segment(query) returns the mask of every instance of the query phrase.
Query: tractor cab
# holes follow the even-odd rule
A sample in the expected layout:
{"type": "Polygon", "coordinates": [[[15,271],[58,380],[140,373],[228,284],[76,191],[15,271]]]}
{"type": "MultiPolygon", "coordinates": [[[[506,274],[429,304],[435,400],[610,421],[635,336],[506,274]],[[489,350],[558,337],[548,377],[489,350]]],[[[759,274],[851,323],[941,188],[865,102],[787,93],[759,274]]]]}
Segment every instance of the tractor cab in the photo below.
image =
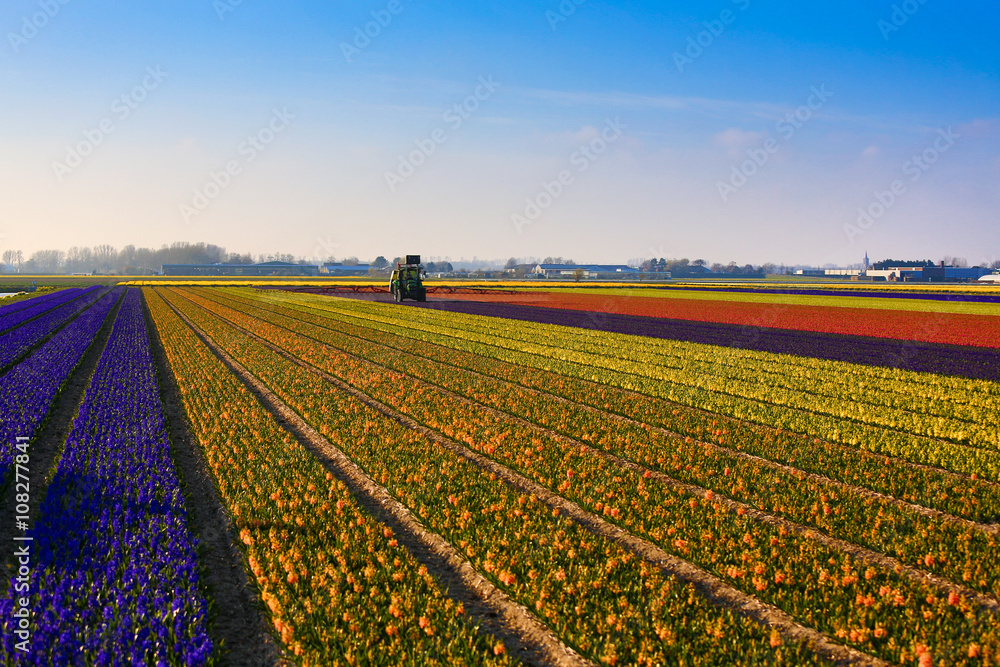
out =
{"type": "Polygon", "coordinates": [[[426,289],[423,285],[421,279],[420,255],[405,255],[405,262],[397,262],[397,267],[391,273],[389,289],[395,301],[400,302],[406,299],[410,299],[421,302],[426,301],[426,289]]]}

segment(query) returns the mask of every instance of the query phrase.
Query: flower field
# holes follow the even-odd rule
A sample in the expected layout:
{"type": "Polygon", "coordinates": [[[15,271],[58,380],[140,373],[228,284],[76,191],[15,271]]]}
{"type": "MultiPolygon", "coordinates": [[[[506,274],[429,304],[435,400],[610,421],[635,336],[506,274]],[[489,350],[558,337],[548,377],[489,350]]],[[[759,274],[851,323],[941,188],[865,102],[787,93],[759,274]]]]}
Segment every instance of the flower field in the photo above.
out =
{"type": "Polygon", "coordinates": [[[746,326],[770,326],[775,328],[981,347],[1000,347],[1000,317],[992,303],[986,311],[994,314],[968,314],[957,312],[928,312],[856,307],[772,303],[747,301],[736,298],[725,299],[681,298],[673,293],[668,295],[674,298],[658,298],[654,296],[621,296],[607,293],[591,294],[542,292],[537,294],[506,296],[457,296],[458,299],[485,300],[498,303],[523,304],[552,308],[732,324],[746,326]]]}
{"type": "MultiPolygon", "coordinates": [[[[433,665],[996,665],[1000,660],[1000,385],[996,381],[730,346],[283,291],[160,284],[141,288],[67,290],[0,309],[0,340],[12,341],[0,369],[0,466],[5,520],[30,514],[31,563],[6,558],[0,598],[1,651],[9,664],[226,664],[234,641],[256,642],[261,664],[433,665]],[[239,572],[261,637],[227,636],[227,600],[212,583],[220,567],[239,572]],[[210,503],[191,491],[186,447],[214,489],[210,503]],[[57,432],[73,382],[86,387],[55,447],[45,444],[57,432]],[[214,512],[225,518],[225,536],[206,534],[198,518],[214,512]],[[33,472],[30,490],[21,476],[47,450],[52,469],[33,472]],[[229,560],[213,561],[204,543],[225,538],[229,560]]],[[[951,312],[945,328],[988,350],[995,333],[951,312]]],[[[647,299],[674,307],[684,299],[647,299]]],[[[867,308],[869,319],[890,311],[867,308]]]]}

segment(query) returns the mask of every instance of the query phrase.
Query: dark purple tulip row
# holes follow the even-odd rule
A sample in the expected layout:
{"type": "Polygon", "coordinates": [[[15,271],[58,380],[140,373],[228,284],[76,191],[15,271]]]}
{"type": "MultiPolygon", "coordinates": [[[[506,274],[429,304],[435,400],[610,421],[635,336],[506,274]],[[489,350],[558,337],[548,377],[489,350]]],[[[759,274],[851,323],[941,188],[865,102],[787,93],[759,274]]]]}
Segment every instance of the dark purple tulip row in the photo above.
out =
{"type": "Polygon", "coordinates": [[[100,296],[106,292],[107,288],[96,286],[89,289],[79,298],[59,306],[38,318],[16,328],[10,330],[0,335],[0,370],[13,362],[25,352],[29,350],[73,317],[97,301],[100,296]]]}
{"type": "Polygon", "coordinates": [[[896,368],[976,379],[1000,381],[1000,349],[928,343],[890,339],[662,318],[604,313],[523,305],[441,300],[427,303],[403,302],[412,306],[472,314],[698,343],[809,357],[875,366],[896,368]]]}
{"type": "Polygon", "coordinates": [[[117,288],[107,294],[29,356],[0,377],[0,482],[6,481],[14,460],[16,437],[33,438],[61,387],[93,342],[95,337],[123,292],[123,288],[117,288]]]}
{"type": "MultiPolygon", "coordinates": [[[[207,602],[200,592],[194,541],[188,529],[183,496],[171,455],[139,289],[127,292],[106,349],[97,367],[71,431],[33,532],[35,561],[30,579],[31,600],[34,616],[29,651],[18,655],[18,663],[39,665],[110,664],[136,665],[205,664],[213,649],[207,630],[207,602]]],[[[0,602],[0,621],[5,626],[2,651],[9,660],[17,640],[12,638],[12,587],[0,602]]]]}
{"type": "Polygon", "coordinates": [[[11,327],[6,323],[6,318],[11,315],[29,309],[35,308],[46,304],[50,307],[66,301],[79,295],[83,291],[79,288],[71,288],[0,306],[0,331],[3,331],[11,327]]]}

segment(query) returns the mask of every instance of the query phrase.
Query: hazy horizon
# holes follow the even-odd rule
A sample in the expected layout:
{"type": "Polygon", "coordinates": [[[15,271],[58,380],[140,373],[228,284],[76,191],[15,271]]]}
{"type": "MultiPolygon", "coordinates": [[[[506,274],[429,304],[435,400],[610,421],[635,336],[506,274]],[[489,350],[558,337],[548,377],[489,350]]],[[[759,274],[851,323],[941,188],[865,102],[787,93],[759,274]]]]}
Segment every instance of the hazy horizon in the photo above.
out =
{"type": "Polygon", "coordinates": [[[0,220],[0,249],[38,250],[103,244],[159,247],[179,240],[213,243],[239,253],[284,253],[312,258],[418,253],[430,257],[571,257],[581,262],[623,263],[639,256],[761,263],[857,265],[866,251],[872,259],[964,257],[972,266],[1000,259],[996,211],[1000,210],[1000,93],[994,3],[974,2],[957,6],[923,0],[774,7],[752,0],[692,2],[667,10],[660,4],[557,0],[489,6],[383,0],[337,4],[186,0],[120,7],[69,0],[11,0],[0,9],[0,78],[8,101],[0,110],[4,215],[0,220]]]}

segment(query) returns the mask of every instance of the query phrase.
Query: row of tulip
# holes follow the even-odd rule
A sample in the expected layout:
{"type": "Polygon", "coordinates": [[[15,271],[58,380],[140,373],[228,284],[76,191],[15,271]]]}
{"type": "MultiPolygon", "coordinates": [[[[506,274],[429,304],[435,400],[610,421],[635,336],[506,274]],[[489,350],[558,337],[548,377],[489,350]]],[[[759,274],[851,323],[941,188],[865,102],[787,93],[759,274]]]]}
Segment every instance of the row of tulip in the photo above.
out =
{"type": "Polygon", "coordinates": [[[14,579],[0,602],[0,622],[3,626],[3,659],[21,664],[204,664],[213,649],[207,631],[207,603],[200,589],[193,538],[188,529],[180,483],[171,460],[170,447],[143,313],[141,292],[134,289],[126,293],[110,337],[88,387],[31,534],[33,557],[26,590],[14,579]],[[16,648],[14,609],[18,597],[27,597],[32,614],[32,631],[26,647],[16,648]]]}
{"type": "MultiPolygon", "coordinates": [[[[938,438],[995,449],[1000,448],[1000,433],[984,424],[983,415],[1000,418],[1000,388],[997,383],[954,378],[948,384],[962,386],[934,387],[933,382],[909,383],[906,377],[892,377],[901,371],[810,359],[641,337],[629,337],[592,330],[560,330],[548,325],[525,322],[499,331],[489,320],[451,313],[430,312],[413,315],[411,321],[439,325],[447,316],[446,328],[458,326],[469,335],[493,344],[531,350],[544,355],[557,354],[597,367],[610,368],[643,376],[684,389],[695,389],[756,400],[931,438],[938,438]],[[861,377],[846,387],[828,377],[847,367],[861,377]],[[879,382],[891,382],[892,392],[887,392],[879,382]]],[[[374,308],[377,304],[360,304],[361,310],[374,308]]]]}
{"type": "MultiPolygon", "coordinates": [[[[420,310],[440,319],[434,323],[413,320],[408,309],[405,319],[382,306],[354,301],[326,301],[316,308],[364,324],[375,323],[408,336],[438,342],[433,334],[449,339],[447,345],[470,350],[474,348],[482,354],[527,366],[642,393],[698,409],[738,418],[934,467],[1000,481],[1000,452],[898,431],[890,427],[865,424],[836,416],[770,402],[771,390],[765,385],[748,383],[755,396],[743,396],[692,386],[671,383],[662,373],[646,373],[642,366],[595,354],[587,354],[564,349],[557,343],[543,346],[530,341],[516,341],[502,337],[499,333],[522,327],[507,327],[494,318],[488,321],[495,335],[465,332],[460,322],[448,323],[452,314],[443,315],[427,310],[420,310]]],[[[634,341],[623,341],[623,345],[639,345],[634,341]]],[[[801,363],[812,364],[815,360],[805,359],[801,363]]],[[[560,330],[555,335],[570,334],[560,330]]]]}
{"type": "Polygon", "coordinates": [[[480,633],[465,619],[463,606],[444,595],[434,579],[395,538],[392,531],[363,510],[344,485],[334,477],[286,431],[152,290],[145,293],[193,430],[215,476],[222,499],[238,528],[252,576],[285,647],[305,664],[395,664],[500,665],[511,663],[502,643],[480,633]]]}
{"type": "Polygon", "coordinates": [[[316,343],[194,296],[190,297],[207,309],[198,311],[191,301],[182,305],[198,323],[231,345],[230,352],[254,367],[254,371],[303,414],[327,409],[330,389],[319,377],[242,336],[218,318],[232,319],[276,344],[285,345],[315,364],[414,419],[493,458],[625,528],[710,571],[738,588],[780,607],[802,621],[865,651],[891,660],[922,645],[935,655],[959,660],[971,652],[997,653],[998,620],[961,597],[944,595],[940,589],[912,582],[889,569],[873,566],[861,569],[848,555],[758,521],[714,502],[650,479],[648,474],[611,465],[575,444],[557,441],[536,430],[457,402],[398,373],[319,347],[316,343]]]}
{"type": "MultiPolygon", "coordinates": [[[[452,411],[445,398],[435,401],[443,406],[423,404],[434,396],[417,390],[423,386],[413,378],[464,396],[477,404],[502,411],[678,479],[733,498],[848,541],[900,558],[904,562],[988,592],[1000,585],[1000,558],[996,536],[945,517],[925,515],[884,498],[803,478],[796,472],[772,467],[731,454],[710,449],[687,438],[668,435],[611,414],[560,401],[547,395],[400,350],[391,341],[381,345],[230,301],[233,311],[215,299],[209,301],[193,296],[221,316],[234,319],[314,365],[340,376],[354,361],[347,354],[376,363],[402,374],[391,381],[413,388],[409,400],[396,406],[422,421],[452,411]],[[858,516],[877,517],[872,524],[857,521],[858,516]]],[[[541,441],[553,448],[558,445],[542,430],[474,423],[484,416],[468,419],[460,409],[457,419],[470,429],[490,430],[495,438],[512,442],[541,441]]],[[[963,495],[974,499],[976,488],[968,487],[963,495]]]]}
{"type": "Polygon", "coordinates": [[[262,346],[173,291],[165,295],[211,337],[400,500],[418,514],[425,524],[463,551],[477,569],[548,623],[564,642],[603,664],[674,664],[683,661],[701,664],[733,664],[733,655],[742,655],[747,664],[772,663],[815,664],[821,661],[804,645],[782,645],[781,637],[726,610],[713,608],[690,587],[662,574],[659,569],[636,558],[613,541],[595,535],[531,497],[521,495],[501,481],[262,346]]]}
{"type": "Polygon", "coordinates": [[[52,309],[77,298],[84,292],[78,288],[69,289],[55,292],[34,298],[0,307],[0,333],[5,332],[27,321],[52,309]]]}
{"type": "Polygon", "coordinates": [[[258,315],[272,312],[368,340],[385,343],[395,348],[495,377],[605,411],[624,416],[698,440],[707,441],[901,499],[977,521],[995,521],[1000,515],[1000,487],[994,484],[925,467],[916,467],[872,452],[716,413],[708,413],[663,399],[596,382],[586,369],[562,362],[544,363],[537,355],[505,350],[455,336],[447,336],[409,327],[405,318],[388,312],[389,324],[311,309],[289,308],[257,298],[217,290],[200,294],[257,308],[258,315]]]}
{"type": "Polygon", "coordinates": [[[123,289],[119,288],[107,293],[92,306],[26,358],[0,377],[0,489],[8,483],[16,452],[15,445],[17,437],[33,439],[62,387],[89,348],[122,294],[123,289]]]}
{"type": "Polygon", "coordinates": [[[39,344],[68,321],[94,304],[108,289],[95,286],[79,297],[62,305],[37,318],[0,335],[0,369],[5,368],[17,360],[25,353],[39,344]]]}

